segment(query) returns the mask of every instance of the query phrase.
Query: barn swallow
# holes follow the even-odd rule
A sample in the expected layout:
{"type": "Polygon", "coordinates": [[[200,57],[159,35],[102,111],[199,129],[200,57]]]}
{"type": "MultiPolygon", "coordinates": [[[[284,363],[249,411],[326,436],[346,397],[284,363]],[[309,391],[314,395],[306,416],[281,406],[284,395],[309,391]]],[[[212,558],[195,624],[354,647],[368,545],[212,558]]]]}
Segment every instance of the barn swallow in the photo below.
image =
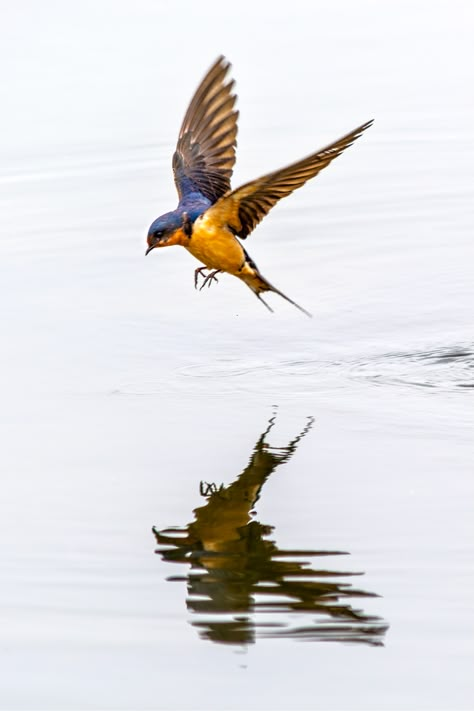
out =
{"type": "Polygon", "coordinates": [[[172,163],[175,183],[179,197],[178,208],[155,219],[148,232],[146,254],[159,247],[182,245],[204,265],[195,269],[194,284],[197,289],[199,275],[204,278],[201,288],[217,280],[216,274],[226,272],[242,280],[271,311],[271,307],[260,297],[263,292],[275,292],[308,316],[312,315],[271,284],[262,274],[239,240],[245,239],[278,201],[315,176],[359,137],[373,122],[368,121],[336,141],[296,163],[249,182],[232,191],[230,181],[235,161],[238,113],[235,109],[236,96],[233,92],[234,82],[226,80],[230,65],[221,55],[208,71],[194,95],[184,117],[172,163]]]}

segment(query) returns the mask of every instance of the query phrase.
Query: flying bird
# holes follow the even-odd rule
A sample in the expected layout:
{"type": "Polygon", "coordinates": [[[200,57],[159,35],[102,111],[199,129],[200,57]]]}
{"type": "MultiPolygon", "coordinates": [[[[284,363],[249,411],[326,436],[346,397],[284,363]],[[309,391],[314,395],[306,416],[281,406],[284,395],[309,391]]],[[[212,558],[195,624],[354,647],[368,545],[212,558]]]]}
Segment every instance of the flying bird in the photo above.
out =
{"type": "Polygon", "coordinates": [[[303,159],[232,190],[230,182],[235,161],[238,112],[235,108],[234,80],[227,80],[230,64],[221,55],[208,71],[195,93],[184,117],[172,163],[175,183],[179,197],[178,207],[154,220],[148,232],[146,255],[156,248],[180,244],[203,264],[195,270],[194,284],[197,289],[200,277],[204,278],[200,289],[217,281],[216,275],[223,271],[241,279],[272,312],[271,307],[261,298],[263,292],[275,292],[308,316],[312,315],[271,284],[262,274],[239,240],[245,240],[276,203],[315,176],[359,137],[373,122],[368,121],[336,141],[303,159]]]}

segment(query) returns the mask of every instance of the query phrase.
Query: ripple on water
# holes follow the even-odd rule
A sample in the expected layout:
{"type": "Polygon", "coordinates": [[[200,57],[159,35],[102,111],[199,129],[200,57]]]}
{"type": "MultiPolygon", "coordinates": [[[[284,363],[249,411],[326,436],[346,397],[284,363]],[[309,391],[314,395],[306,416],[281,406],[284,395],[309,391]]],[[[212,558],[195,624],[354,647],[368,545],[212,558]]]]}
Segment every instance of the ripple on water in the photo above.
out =
{"type": "Polygon", "coordinates": [[[288,391],[294,394],[307,392],[308,388],[343,387],[344,383],[338,375],[338,366],[343,364],[331,360],[299,359],[258,359],[218,358],[214,360],[180,367],[176,369],[172,375],[164,380],[150,380],[124,384],[115,390],[115,394],[151,395],[159,393],[184,389],[188,392],[193,389],[209,388],[211,382],[213,392],[274,392],[275,386],[281,391],[288,391]]]}
{"type": "Polygon", "coordinates": [[[434,388],[450,391],[474,388],[474,348],[470,346],[450,346],[417,351],[385,353],[356,359],[320,360],[303,358],[269,362],[251,362],[243,363],[235,359],[185,367],[179,371],[182,376],[196,378],[238,379],[259,374],[269,374],[285,377],[296,386],[299,381],[306,384],[331,381],[332,385],[338,380],[342,383],[346,378],[362,380],[378,385],[412,386],[422,388],[434,388]]]}
{"type": "Polygon", "coordinates": [[[314,390],[342,388],[347,387],[348,380],[379,386],[393,386],[435,390],[445,392],[462,392],[474,388],[474,348],[470,346],[446,346],[416,351],[379,353],[374,355],[362,355],[356,358],[318,359],[303,356],[281,359],[255,359],[223,358],[180,367],[174,371],[173,377],[162,380],[126,384],[115,391],[122,394],[152,394],[184,388],[188,391],[190,387],[207,388],[211,382],[214,391],[273,391],[277,385],[280,391],[287,391],[293,394],[304,393],[314,390]]]}
{"type": "Polygon", "coordinates": [[[453,346],[455,347],[441,347],[423,351],[390,353],[363,360],[353,364],[350,370],[350,378],[363,379],[377,385],[397,385],[436,389],[453,392],[474,387],[474,350],[471,346],[467,347],[453,346]]]}

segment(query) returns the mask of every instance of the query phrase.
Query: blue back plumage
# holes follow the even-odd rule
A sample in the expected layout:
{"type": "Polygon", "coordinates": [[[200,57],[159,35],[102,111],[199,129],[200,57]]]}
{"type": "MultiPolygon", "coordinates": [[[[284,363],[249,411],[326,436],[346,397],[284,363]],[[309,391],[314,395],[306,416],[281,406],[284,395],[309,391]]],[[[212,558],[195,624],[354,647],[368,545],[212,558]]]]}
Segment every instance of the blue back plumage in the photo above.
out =
{"type": "Polygon", "coordinates": [[[193,222],[213,204],[211,200],[207,198],[200,192],[194,190],[183,196],[178,205],[177,210],[181,212],[181,213],[186,212],[191,222],[193,222]]]}

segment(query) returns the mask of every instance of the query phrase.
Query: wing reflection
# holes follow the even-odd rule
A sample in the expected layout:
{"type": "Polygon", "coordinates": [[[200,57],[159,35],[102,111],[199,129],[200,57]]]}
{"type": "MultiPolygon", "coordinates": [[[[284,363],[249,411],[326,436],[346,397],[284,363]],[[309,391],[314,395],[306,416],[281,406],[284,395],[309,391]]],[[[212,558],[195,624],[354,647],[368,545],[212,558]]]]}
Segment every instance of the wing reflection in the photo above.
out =
{"type": "Polygon", "coordinates": [[[187,607],[196,615],[191,624],[199,629],[202,637],[215,642],[235,644],[250,644],[258,637],[284,637],[320,641],[359,642],[371,645],[381,645],[388,626],[381,618],[369,615],[351,605],[354,598],[369,598],[378,596],[353,587],[346,579],[359,574],[327,569],[323,561],[329,557],[349,555],[340,551],[312,550],[281,550],[274,541],[267,539],[274,528],[252,520],[252,508],[259,499],[263,485],[276,468],[291,458],[301,440],[313,426],[313,418],[309,418],[303,430],[287,446],[279,448],[268,445],[266,439],[275,422],[274,415],[255,445],[248,465],[232,484],[226,487],[201,483],[201,493],[207,500],[204,505],[194,510],[194,521],[184,528],[152,529],[160,547],[156,552],[167,562],[184,563],[190,568],[185,576],[174,576],[167,579],[187,582],[187,607]],[[310,568],[310,559],[318,561],[318,569],[310,568]]]}

